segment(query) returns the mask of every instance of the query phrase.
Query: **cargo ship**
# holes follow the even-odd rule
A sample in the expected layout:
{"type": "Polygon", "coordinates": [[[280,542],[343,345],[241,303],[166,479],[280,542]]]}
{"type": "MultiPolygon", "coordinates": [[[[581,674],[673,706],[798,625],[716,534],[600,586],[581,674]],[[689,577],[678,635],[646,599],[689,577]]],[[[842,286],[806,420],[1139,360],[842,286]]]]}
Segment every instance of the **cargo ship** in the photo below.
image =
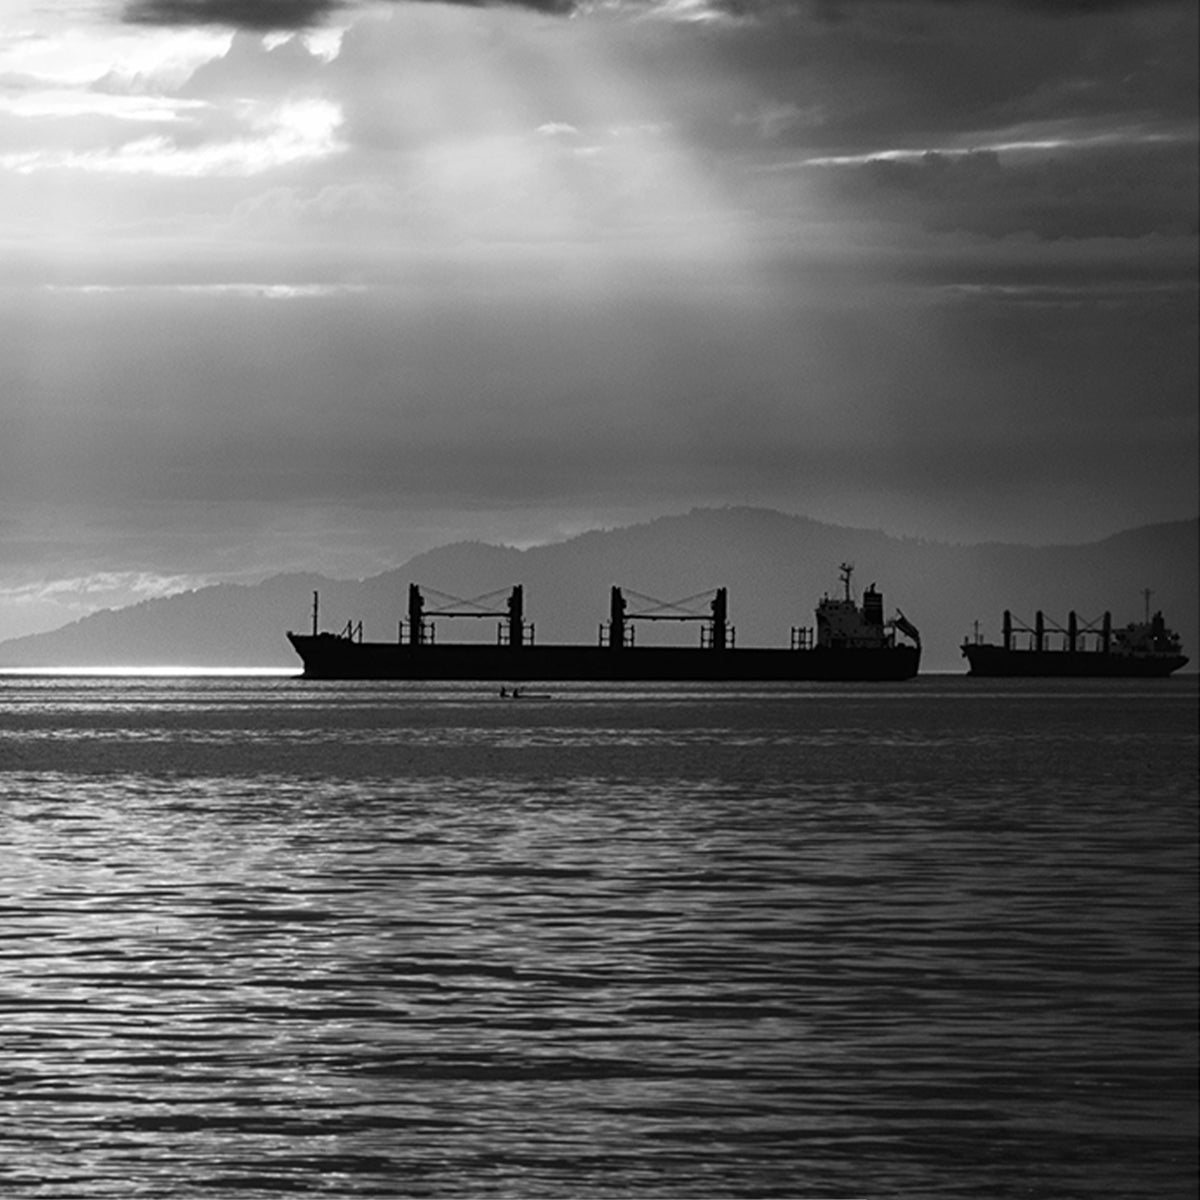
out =
{"type": "Polygon", "coordinates": [[[314,592],[311,634],[287,632],[288,639],[304,664],[304,678],[329,680],[526,681],[864,681],[907,680],[918,673],[921,652],[919,631],[900,613],[885,621],[882,594],[872,585],[863,593],[861,607],[852,596],[850,564],[841,564],[842,596],[824,597],[816,607],[816,627],[793,628],[790,647],[736,647],[725,587],[677,602],[661,602],[615,586],[610,591],[609,619],[600,625],[596,644],[535,644],[533,625],[526,621],[523,586],[513,586],[505,599],[503,590],[467,601],[437,593],[440,603],[431,606],[420,585],[409,585],[407,619],[400,621],[396,641],[363,641],[362,622],[351,622],[339,633],[319,631],[319,596],[314,592]],[[636,645],[635,630],[640,621],[699,621],[699,645],[636,645]],[[456,617],[498,617],[495,642],[438,642],[437,620],[456,617]]]}
{"type": "Polygon", "coordinates": [[[1002,645],[983,642],[976,630],[974,640],[963,641],[962,652],[969,662],[969,675],[988,677],[1056,677],[1135,678],[1166,677],[1190,661],[1182,652],[1179,635],[1167,628],[1161,610],[1150,616],[1147,590],[1145,619],[1115,629],[1109,611],[1096,621],[1081,621],[1074,611],[1070,612],[1065,628],[1038,611],[1031,627],[1006,610],[1002,618],[1002,645]]]}

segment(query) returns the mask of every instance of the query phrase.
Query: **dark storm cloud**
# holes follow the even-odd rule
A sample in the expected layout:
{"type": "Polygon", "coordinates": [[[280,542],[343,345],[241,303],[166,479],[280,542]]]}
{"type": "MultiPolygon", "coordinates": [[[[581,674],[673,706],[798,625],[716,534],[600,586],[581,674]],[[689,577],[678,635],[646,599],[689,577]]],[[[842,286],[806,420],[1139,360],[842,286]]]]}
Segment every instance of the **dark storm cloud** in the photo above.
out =
{"type": "MultiPolygon", "coordinates": [[[[1191,0],[967,0],[968,3],[1004,8],[1010,8],[1066,15],[1149,7],[1155,4],[1187,3],[1191,0]]],[[[879,2],[877,0],[823,0],[823,7],[848,7],[879,2]]],[[[936,0],[936,2],[948,5],[962,7],[964,0],[936,0]]],[[[921,0],[912,0],[918,4],[921,0]]]]}
{"type": "MultiPolygon", "coordinates": [[[[128,23],[159,25],[219,25],[242,29],[266,31],[301,30],[320,25],[327,19],[355,6],[353,0],[129,0],[122,15],[128,23]]],[[[567,13],[576,7],[570,0],[511,0],[510,6],[552,13],[567,13]]],[[[489,0],[451,0],[455,3],[476,7],[485,7],[489,0]]],[[[420,0],[400,0],[407,4],[420,0]]]]}
{"type": "Polygon", "coordinates": [[[1069,20],[1020,7],[1008,0],[879,2],[851,0],[830,16],[823,6],[795,7],[793,19],[734,22],[718,29],[708,24],[677,25],[665,21],[609,22],[606,34],[632,78],[653,79],[667,118],[693,143],[713,153],[757,154],[763,162],[782,159],[790,147],[797,161],[820,156],[872,155],[887,151],[986,148],[1022,140],[1078,144],[1085,139],[1127,133],[1130,141],[1191,138],[1196,115],[1195,7],[1178,4],[1130,6],[1069,20]]]}
{"type": "Polygon", "coordinates": [[[318,25],[344,7],[343,0],[133,0],[125,6],[123,16],[127,22],[135,24],[166,25],[222,25],[238,28],[266,31],[302,29],[318,25]]]}
{"type": "MultiPolygon", "coordinates": [[[[123,17],[129,23],[164,25],[218,25],[261,31],[296,30],[311,28],[355,4],[355,0],[126,0],[123,17]]],[[[762,0],[713,0],[711,7],[733,15],[761,17],[775,13],[807,12],[833,21],[854,10],[879,6],[879,0],[762,0]]],[[[1148,6],[1146,0],[973,0],[976,5],[1011,8],[1067,16],[1148,6]]],[[[473,7],[518,7],[546,13],[567,14],[588,6],[584,0],[433,0],[473,7]]],[[[625,7],[633,9],[656,7],[654,0],[627,0],[625,7]]],[[[1156,0],[1160,4],[1183,4],[1190,0],[1156,0]]],[[[933,0],[936,4],[962,4],[963,0],[933,0]]],[[[395,3],[418,3],[430,0],[391,0],[395,3]]],[[[929,0],[911,0],[916,8],[929,0]]]]}

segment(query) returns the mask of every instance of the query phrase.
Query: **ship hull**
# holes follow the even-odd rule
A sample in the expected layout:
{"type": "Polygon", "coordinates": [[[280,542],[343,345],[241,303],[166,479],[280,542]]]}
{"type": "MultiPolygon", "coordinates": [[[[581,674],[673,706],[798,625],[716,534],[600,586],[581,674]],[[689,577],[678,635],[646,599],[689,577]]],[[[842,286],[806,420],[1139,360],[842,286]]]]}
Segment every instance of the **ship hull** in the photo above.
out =
{"type": "Polygon", "coordinates": [[[288,633],[289,640],[304,664],[305,678],[335,680],[493,681],[498,682],[556,681],[890,681],[910,679],[919,672],[919,647],[778,649],[758,648],[705,649],[681,647],[635,647],[618,650],[600,646],[547,645],[518,647],[477,644],[420,645],[362,642],[327,633],[312,635],[288,633]]]}
{"type": "Polygon", "coordinates": [[[1119,678],[1151,678],[1166,677],[1187,663],[1187,656],[1170,654],[1133,655],[1089,651],[1005,649],[1001,646],[986,644],[966,644],[962,649],[970,665],[969,675],[983,677],[1119,678]]]}

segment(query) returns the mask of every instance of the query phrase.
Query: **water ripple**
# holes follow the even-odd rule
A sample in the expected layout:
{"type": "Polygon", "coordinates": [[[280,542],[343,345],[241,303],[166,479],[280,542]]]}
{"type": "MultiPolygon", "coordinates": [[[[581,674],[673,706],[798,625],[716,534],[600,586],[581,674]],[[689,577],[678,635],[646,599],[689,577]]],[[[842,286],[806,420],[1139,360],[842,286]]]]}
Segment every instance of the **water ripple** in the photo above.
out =
{"type": "Polygon", "coordinates": [[[336,688],[295,681],[26,681],[4,684],[0,760],[0,1190],[6,1197],[645,1196],[1181,1197],[1196,1192],[1196,697],[1194,689],[979,688],[966,681],[877,690],[575,690],[551,703],[505,704],[483,689],[336,688]]]}

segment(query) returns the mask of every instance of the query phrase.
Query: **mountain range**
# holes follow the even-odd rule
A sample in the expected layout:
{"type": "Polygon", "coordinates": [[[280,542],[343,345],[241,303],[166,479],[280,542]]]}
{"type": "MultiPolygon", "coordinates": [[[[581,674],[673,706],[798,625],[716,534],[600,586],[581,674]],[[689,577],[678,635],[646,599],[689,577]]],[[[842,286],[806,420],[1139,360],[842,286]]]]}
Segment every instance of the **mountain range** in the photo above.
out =
{"type": "MultiPolygon", "coordinates": [[[[791,626],[813,624],[812,610],[823,594],[839,594],[839,564],[853,563],[856,591],[874,582],[883,593],[888,616],[898,608],[922,631],[924,672],[964,671],[959,645],[978,626],[987,640],[997,640],[1003,609],[1031,624],[1038,608],[1063,625],[1073,608],[1083,620],[1097,619],[1107,608],[1118,625],[1143,617],[1143,589],[1152,589],[1151,603],[1181,635],[1194,670],[1200,650],[1198,588],[1200,519],[1138,527],[1088,544],[1039,547],[1001,543],[948,544],[837,526],[764,508],[703,509],[524,549],[473,542],[456,543],[415,556],[393,570],[354,582],[306,574],[278,575],[254,585],[219,584],[90,615],[55,630],[0,642],[0,668],[91,666],[299,667],[283,632],[311,629],[314,591],[319,596],[320,627],[337,630],[361,620],[366,640],[395,640],[410,581],[451,596],[472,597],[522,584],[537,642],[594,642],[607,613],[610,586],[669,601],[726,585],[737,645],[788,646],[791,626]]],[[[494,639],[496,621],[438,621],[438,641],[494,639]]],[[[693,626],[638,627],[639,645],[654,640],[696,641],[700,635],[693,626]]]]}

